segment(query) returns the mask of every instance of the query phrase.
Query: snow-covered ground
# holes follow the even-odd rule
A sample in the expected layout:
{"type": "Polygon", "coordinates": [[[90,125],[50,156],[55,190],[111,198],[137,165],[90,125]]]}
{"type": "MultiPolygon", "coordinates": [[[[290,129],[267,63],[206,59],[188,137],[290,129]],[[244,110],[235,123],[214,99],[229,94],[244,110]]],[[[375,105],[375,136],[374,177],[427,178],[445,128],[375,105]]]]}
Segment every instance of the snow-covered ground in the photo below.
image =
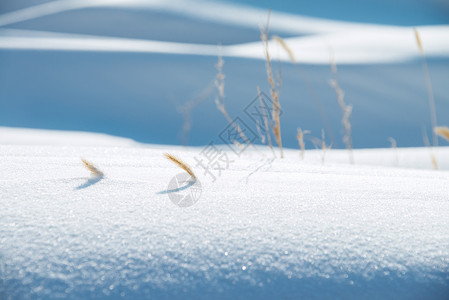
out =
{"type": "MultiPolygon", "coordinates": [[[[140,144],[125,140],[83,133],[72,133],[50,132],[1,128],[0,133],[0,202],[0,299],[103,298],[214,299],[447,299],[449,291],[449,172],[396,167],[396,149],[355,150],[355,166],[342,161],[346,153],[328,149],[323,165],[319,153],[307,151],[303,162],[297,150],[286,150],[284,159],[274,159],[267,148],[249,148],[239,156],[229,150],[224,150],[231,162],[214,181],[195,161],[205,149],[140,144]],[[174,204],[169,197],[172,193],[188,195],[195,186],[178,192],[167,192],[169,181],[182,170],[163,157],[163,152],[171,152],[191,165],[201,184],[201,195],[193,206],[182,208],[174,204]],[[91,178],[79,158],[86,158],[104,172],[104,178],[91,178]],[[365,165],[370,161],[382,161],[390,166],[365,165]],[[38,137],[41,142],[29,138],[38,137]]],[[[399,163],[428,155],[428,149],[399,149],[399,163]]],[[[439,148],[440,161],[449,161],[449,148],[439,148]]]]}

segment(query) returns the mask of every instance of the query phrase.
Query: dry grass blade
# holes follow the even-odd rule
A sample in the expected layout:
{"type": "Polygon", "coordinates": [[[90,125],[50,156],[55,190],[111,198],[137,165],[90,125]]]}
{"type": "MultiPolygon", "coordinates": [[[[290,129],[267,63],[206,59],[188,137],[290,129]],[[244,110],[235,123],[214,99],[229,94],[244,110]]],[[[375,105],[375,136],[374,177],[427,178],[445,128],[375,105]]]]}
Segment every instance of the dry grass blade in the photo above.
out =
{"type": "Polygon", "coordinates": [[[239,134],[242,139],[246,144],[250,144],[250,141],[241,129],[232,119],[225,108],[224,101],[225,96],[224,92],[225,80],[224,82],[225,76],[223,73],[223,69],[224,61],[221,54],[221,52],[219,49],[218,61],[216,67],[218,72],[215,81],[215,85],[218,91],[218,97],[215,98],[215,102],[218,110],[224,115],[227,120],[234,128],[239,134]]]}
{"type": "Polygon", "coordinates": [[[95,165],[82,158],[81,157],[81,162],[82,160],[84,166],[90,171],[92,175],[97,176],[103,176],[104,174],[103,172],[98,169],[95,165]]]}
{"type": "MultiPolygon", "coordinates": [[[[414,28],[415,37],[422,59],[422,63],[428,95],[429,106],[430,110],[432,128],[437,128],[437,121],[436,108],[434,96],[430,76],[430,74],[427,63],[424,53],[423,45],[418,30],[414,28]]],[[[432,135],[433,141],[433,145],[438,147],[438,141],[437,136],[434,131],[432,135]]]]}
{"type": "Polygon", "coordinates": [[[173,155],[168,153],[164,153],[164,156],[171,161],[188,173],[193,179],[195,179],[197,178],[190,167],[185,163],[181,160],[173,155]]]}
{"type": "Polygon", "coordinates": [[[261,92],[259,87],[258,85],[257,89],[259,101],[262,109],[262,113],[264,118],[264,121],[265,129],[269,146],[272,152],[274,157],[276,157],[276,155],[272,146],[271,135],[269,130],[268,121],[267,115],[265,109],[265,105],[262,99],[261,92]]]}
{"type": "Polygon", "coordinates": [[[292,50],[287,44],[281,37],[275,35],[275,36],[271,37],[276,41],[277,41],[282,48],[286,51],[289,56],[290,60],[294,63],[298,62],[297,61],[294,54],[292,50]]]}
{"type": "Polygon", "coordinates": [[[434,132],[439,136],[443,138],[447,141],[449,141],[449,128],[445,126],[434,127],[434,132]]]}
{"type": "Polygon", "coordinates": [[[298,141],[301,151],[301,159],[304,159],[305,149],[304,135],[308,133],[310,133],[310,131],[306,130],[304,131],[300,128],[298,128],[297,131],[297,135],[296,137],[298,141]]]}
{"type": "Polygon", "coordinates": [[[349,152],[350,163],[353,164],[354,160],[352,148],[352,129],[350,121],[350,117],[352,112],[352,105],[347,105],[344,101],[344,93],[340,87],[337,78],[337,68],[332,50],[331,51],[330,61],[332,72],[334,75],[334,79],[330,80],[330,84],[334,89],[337,96],[337,100],[342,113],[342,122],[345,129],[345,134],[343,137],[343,141],[345,145],[349,152]]]}
{"type": "Polygon", "coordinates": [[[422,56],[423,54],[424,56],[424,51],[422,43],[418,30],[415,27],[414,30],[415,37],[419,50],[422,56]]]}
{"type": "Polygon", "coordinates": [[[322,164],[324,164],[325,160],[326,151],[331,148],[331,145],[327,146],[326,145],[325,136],[325,132],[323,128],[322,130],[322,135],[321,133],[322,139],[322,146],[321,144],[322,152],[322,164]]]}
{"type": "Polygon", "coordinates": [[[266,57],[266,65],[268,81],[270,85],[271,89],[271,95],[273,103],[273,109],[272,116],[274,123],[272,127],[272,130],[281,153],[281,158],[283,158],[283,154],[281,134],[280,121],[280,114],[279,91],[279,84],[277,85],[273,77],[271,62],[271,57],[269,51],[268,41],[269,23],[270,18],[271,10],[269,10],[267,24],[265,30],[262,25],[260,29],[261,33],[261,39],[263,44],[266,57]]]}

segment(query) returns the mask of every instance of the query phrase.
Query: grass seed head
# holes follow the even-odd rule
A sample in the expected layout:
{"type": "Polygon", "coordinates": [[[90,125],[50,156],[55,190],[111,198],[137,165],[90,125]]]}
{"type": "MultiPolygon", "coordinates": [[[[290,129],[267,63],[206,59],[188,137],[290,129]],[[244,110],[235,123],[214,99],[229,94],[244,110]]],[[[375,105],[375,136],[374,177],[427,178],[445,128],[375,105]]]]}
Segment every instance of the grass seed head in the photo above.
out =
{"type": "Polygon", "coordinates": [[[178,158],[169,153],[165,153],[164,156],[171,161],[188,173],[193,179],[195,179],[197,178],[193,171],[192,170],[188,165],[178,158]]]}
{"type": "Polygon", "coordinates": [[[97,176],[102,176],[105,174],[100,170],[93,164],[82,158],[81,159],[81,160],[86,169],[88,169],[91,173],[92,175],[97,176]]]}
{"type": "Polygon", "coordinates": [[[437,126],[439,127],[435,127],[434,130],[435,134],[443,138],[447,141],[449,141],[449,128],[445,126],[437,126]]]}

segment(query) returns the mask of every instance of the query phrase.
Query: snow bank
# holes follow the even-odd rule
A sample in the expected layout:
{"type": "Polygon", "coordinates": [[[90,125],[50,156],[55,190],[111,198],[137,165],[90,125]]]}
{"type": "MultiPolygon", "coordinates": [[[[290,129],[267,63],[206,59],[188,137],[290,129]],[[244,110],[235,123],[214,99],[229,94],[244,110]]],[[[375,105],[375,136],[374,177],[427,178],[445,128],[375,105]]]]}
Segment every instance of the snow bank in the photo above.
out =
{"type": "Polygon", "coordinates": [[[286,158],[272,161],[266,149],[248,150],[238,157],[231,151],[226,152],[233,161],[214,182],[194,163],[202,148],[134,147],[117,143],[116,147],[92,146],[57,146],[60,137],[47,135],[48,140],[54,139],[53,145],[1,145],[0,200],[0,293],[1,299],[72,298],[244,299],[298,298],[315,299],[445,299],[449,292],[449,210],[447,172],[405,169],[387,167],[325,163],[299,160],[297,151],[286,151],[286,158]],[[171,151],[192,165],[202,184],[201,199],[191,207],[181,208],[172,203],[164,192],[171,178],[181,171],[161,156],[164,151],[171,151]],[[94,163],[105,172],[105,178],[87,186],[88,172],[81,166],[80,155],[94,163]]]}

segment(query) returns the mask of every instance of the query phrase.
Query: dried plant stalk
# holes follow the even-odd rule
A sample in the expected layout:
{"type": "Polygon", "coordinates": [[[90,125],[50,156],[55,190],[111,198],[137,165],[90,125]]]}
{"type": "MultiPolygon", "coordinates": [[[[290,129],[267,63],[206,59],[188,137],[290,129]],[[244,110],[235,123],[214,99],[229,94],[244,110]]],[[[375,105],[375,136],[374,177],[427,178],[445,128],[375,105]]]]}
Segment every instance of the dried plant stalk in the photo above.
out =
{"type": "Polygon", "coordinates": [[[261,33],[261,38],[264,48],[266,59],[266,65],[268,81],[270,85],[271,89],[270,90],[273,103],[273,109],[272,116],[274,124],[272,126],[272,130],[276,141],[279,148],[280,148],[281,158],[283,158],[283,154],[281,134],[280,121],[280,114],[279,91],[279,83],[278,87],[273,77],[271,62],[271,57],[270,57],[268,41],[269,23],[271,11],[270,9],[268,13],[268,18],[265,30],[262,25],[260,29],[261,33]]]}
{"type": "Polygon", "coordinates": [[[331,53],[330,61],[332,72],[334,75],[334,79],[331,79],[330,82],[331,85],[334,89],[337,96],[337,100],[342,113],[342,123],[344,127],[345,131],[345,135],[343,137],[343,141],[345,145],[349,152],[350,163],[353,164],[354,160],[352,146],[352,129],[351,124],[349,119],[351,115],[352,111],[352,105],[347,105],[344,101],[344,93],[340,87],[337,78],[337,69],[334,57],[331,53]]]}
{"type": "Polygon", "coordinates": [[[257,89],[259,101],[262,109],[262,113],[264,118],[264,121],[265,129],[269,146],[272,152],[274,157],[276,157],[276,155],[272,146],[271,135],[269,129],[268,120],[267,115],[265,110],[265,106],[261,96],[261,92],[259,86],[257,86],[257,89]]]}
{"type": "Polygon", "coordinates": [[[324,164],[325,160],[326,151],[332,147],[330,146],[326,146],[325,137],[325,132],[323,128],[322,130],[322,147],[321,145],[322,149],[322,164],[324,164]]]}
{"type": "Polygon", "coordinates": [[[421,55],[424,55],[424,51],[422,43],[418,30],[415,27],[414,30],[415,37],[419,51],[420,51],[421,55]]]}
{"type": "Polygon", "coordinates": [[[297,135],[296,137],[298,141],[301,151],[301,159],[304,159],[305,153],[305,148],[304,135],[308,133],[310,133],[310,131],[302,131],[301,127],[300,129],[299,127],[297,130],[297,135]]]}
{"type": "MultiPolygon", "coordinates": [[[[427,61],[425,56],[424,51],[423,45],[418,30],[414,27],[414,31],[417,44],[419,50],[422,58],[422,63],[428,95],[429,104],[432,129],[437,127],[437,120],[436,109],[433,91],[427,61]]],[[[433,141],[433,145],[438,147],[438,141],[436,132],[432,132],[433,141]]]]}
{"type": "Polygon", "coordinates": [[[435,127],[434,130],[435,134],[443,138],[447,141],[449,141],[449,128],[445,126],[438,126],[440,127],[435,127]]]}
{"type": "Polygon", "coordinates": [[[290,47],[287,44],[281,37],[275,35],[275,36],[271,37],[276,41],[277,41],[282,48],[286,51],[290,59],[293,63],[296,63],[297,61],[295,57],[294,53],[290,47]]]}
{"type": "Polygon", "coordinates": [[[431,159],[432,163],[434,169],[437,170],[439,169],[435,154],[432,151],[431,155],[431,159]]]}
{"type": "Polygon", "coordinates": [[[82,161],[84,166],[90,171],[93,176],[98,176],[96,177],[102,176],[105,174],[100,170],[93,164],[82,158],[81,157],[81,161],[82,161]]]}
{"type": "Polygon", "coordinates": [[[273,36],[273,39],[278,42],[278,44],[285,50],[288,55],[290,59],[293,64],[298,64],[298,69],[300,73],[301,78],[304,82],[310,93],[313,99],[320,114],[320,116],[327,130],[330,134],[333,141],[335,141],[335,138],[332,129],[330,125],[326,114],[319,98],[313,86],[309,81],[304,71],[305,70],[300,69],[298,62],[296,58],[292,49],[288,45],[281,37],[277,36],[273,36]]]}
{"type": "Polygon", "coordinates": [[[322,129],[321,134],[321,139],[314,137],[313,136],[311,140],[314,145],[316,149],[321,149],[321,158],[322,164],[324,164],[326,151],[331,148],[332,145],[327,146],[326,144],[325,137],[325,133],[324,129],[322,129]]]}
{"type": "Polygon", "coordinates": [[[215,81],[215,85],[218,91],[218,95],[215,99],[215,101],[217,108],[225,117],[229,123],[233,126],[245,143],[249,144],[250,141],[238,125],[232,119],[228,113],[225,107],[224,100],[225,96],[224,91],[225,83],[224,78],[225,80],[225,76],[223,73],[223,69],[224,61],[221,54],[221,52],[219,49],[218,60],[216,67],[217,69],[217,73],[215,81]]]}
{"type": "Polygon", "coordinates": [[[196,179],[197,177],[189,166],[181,160],[173,155],[168,153],[164,153],[164,156],[171,161],[188,173],[193,179],[196,179]]]}

